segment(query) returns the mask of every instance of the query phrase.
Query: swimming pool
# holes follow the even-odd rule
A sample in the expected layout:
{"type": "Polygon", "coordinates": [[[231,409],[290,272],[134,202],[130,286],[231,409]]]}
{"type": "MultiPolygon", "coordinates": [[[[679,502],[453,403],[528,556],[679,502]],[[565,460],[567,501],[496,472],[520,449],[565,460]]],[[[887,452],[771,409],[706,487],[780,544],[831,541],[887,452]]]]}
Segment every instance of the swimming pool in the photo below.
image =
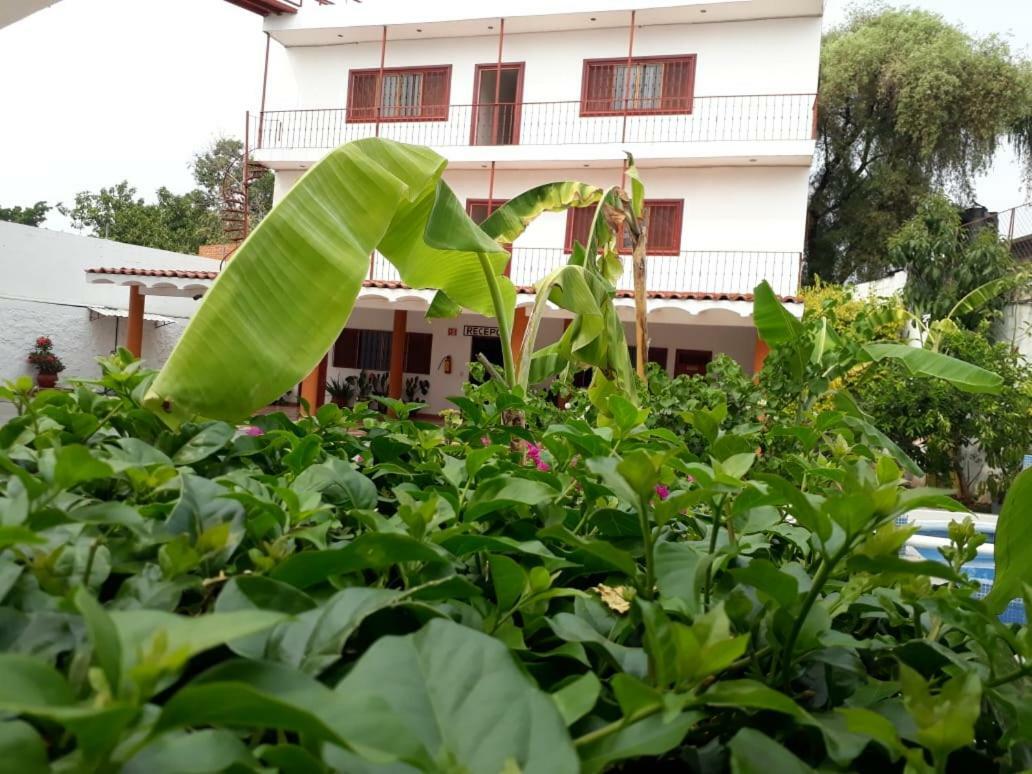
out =
{"type": "MultiPolygon", "coordinates": [[[[915,512],[908,518],[901,518],[898,523],[914,523],[920,526],[919,531],[909,540],[904,549],[904,555],[946,563],[938,548],[949,545],[948,534],[948,524],[951,519],[963,519],[963,514],[933,512],[915,512]]],[[[980,586],[977,596],[982,598],[990,592],[995,576],[994,547],[996,524],[996,517],[983,515],[974,518],[976,529],[986,535],[987,541],[979,547],[977,557],[961,569],[967,576],[978,581],[980,586]]],[[[1002,622],[1023,624],[1027,622],[1026,612],[1023,601],[1019,599],[1012,601],[1000,616],[1002,622]]]]}

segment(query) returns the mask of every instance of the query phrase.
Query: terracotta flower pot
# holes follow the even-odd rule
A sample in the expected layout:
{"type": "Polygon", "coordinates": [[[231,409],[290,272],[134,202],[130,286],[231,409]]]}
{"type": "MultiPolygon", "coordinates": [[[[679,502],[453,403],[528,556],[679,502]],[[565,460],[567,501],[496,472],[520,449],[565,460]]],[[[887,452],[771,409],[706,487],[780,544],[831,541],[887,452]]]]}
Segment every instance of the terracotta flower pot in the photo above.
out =
{"type": "Polygon", "coordinates": [[[56,384],[58,379],[58,375],[53,373],[38,373],[36,379],[36,383],[39,388],[53,388],[56,384]]]}

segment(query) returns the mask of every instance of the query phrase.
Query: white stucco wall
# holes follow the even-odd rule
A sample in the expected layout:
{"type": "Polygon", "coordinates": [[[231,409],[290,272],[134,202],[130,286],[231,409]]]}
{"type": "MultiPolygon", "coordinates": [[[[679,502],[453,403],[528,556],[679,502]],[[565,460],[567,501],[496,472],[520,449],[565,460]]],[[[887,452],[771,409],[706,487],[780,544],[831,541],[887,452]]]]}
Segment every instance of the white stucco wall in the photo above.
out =
{"type": "MultiPolygon", "coordinates": [[[[816,92],[821,21],[819,15],[801,18],[771,19],[705,24],[673,24],[639,27],[635,35],[634,56],[697,54],[695,96],[779,94],[808,94],[816,92]]],[[[579,101],[583,60],[627,56],[628,36],[626,27],[509,34],[504,40],[503,61],[525,63],[523,98],[525,102],[579,101]]],[[[379,67],[380,43],[376,41],[324,46],[293,46],[286,49],[287,75],[280,93],[268,95],[268,110],[343,108],[347,103],[348,69],[379,67]]],[[[475,65],[497,61],[498,35],[484,28],[480,36],[472,36],[388,41],[385,62],[387,67],[452,65],[450,104],[463,105],[473,102],[475,65]]]]}
{"type": "MultiPolygon", "coordinates": [[[[127,310],[129,290],[125,287],[87,284],[84,272],[88,268],[134,267],[209,271],[217,268],[219,263],[208,259],[59,232],[0,222],[0,380],[33,372],[24,360],[38,335],[49,335],[54,341],[55,351],[67,366],[61,378],[98,375],[95,358],[109,353],[115,347],[115,322],[112,317],[90,321],[89,306],[127,310]]],[[[193,299],[146,296],[146,312],[175,318],[179,321],[159,328],[145,320],[143,338],[143,358],[155,367],[163,363],[197,304],[193,299]]],[[[119,322],[119,344],[125,345],[126,320],[119,322]]]]}
{"type": "MultiPolygon", "coordinates": [[[[494,320],[474,315],[465,315],[449,320],[427,320],[419,312],[409,311],[407,317],[406,330],[433,334],[430,375],[419,375],[430,382],[429,394],[424,400],[433,412],[450,407],[447,397],[462,394],[462,385],[468,378],[468,366],[471,356],[472,338],[464,335],[464,326],[495,326],[494,320]],[[442,365],[445,356],[452,357],[452,372],[445,375],[442,365]]],[[[703,317],[691,324],[661,323],[649,324],[650,346],[668,348],[667,370],[672,373],[677,349],[700,350],[728,354],[740,363],[747,373],[752,373],[756,339],[755,329],[749,324],[737,325],[708,324],[703,317]]],[[[349,328],[391,331],[393,326],[393,309],[359,308],[354,310],[348,322],[349,328]]],[[[563,320],[552,317],[543,320],[536,345],[543,346],[557,340],[563,332],[563,320]]],[[[342,378],[357,373],[355,369],[337,368],[333,366],[331,361],[327,374],[327,379],[342,378]]],[[[633,325],[625,322],[625,331],[629,341],[633,340],[633,325]]]]}

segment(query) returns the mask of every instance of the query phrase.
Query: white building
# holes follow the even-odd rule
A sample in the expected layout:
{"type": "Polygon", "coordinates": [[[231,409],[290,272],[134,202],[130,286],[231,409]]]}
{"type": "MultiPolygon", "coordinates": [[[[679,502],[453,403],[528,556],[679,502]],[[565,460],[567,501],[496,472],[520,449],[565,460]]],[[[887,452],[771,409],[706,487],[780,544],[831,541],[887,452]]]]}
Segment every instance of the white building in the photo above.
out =
{"type": "MultiPolygon", "coordinates": [[[[812,156],[823,0],[718,0],[709,2],[610,0],[438,2],[422,4],[392,0],[228,0],[263,15],[270,46],[284,47],[271,81],[267,64],[264,82],[291,84],[263,91],[263,106],[249,118],[250,160],[275,171],[277,200],[331,148],[357,138],[379,136],[430,146],[449,160],[446,179],[476,219],[524,189],[552,180],[575,179],[607,187],[622,182],[624,151],[632,151],[644,179],[650,208],[649,309],[650,356],[674,373],[697,373],[715,353],[728,353],[750,372],[765,353],[751,320],[751,290],[764,278],[790,303],[799,286],[809,172],[812,156]]],[[[322,369],[331,379],[365,369],[385,372],[394,345],[407,346],[404,372],[430,380],[429,404],[437,410],[458,392],[477,351],[493,354],[489,320],[468,315],[456,320],[424,320],[430,293],[401,287],[390,263],[373,255],[368,280],[345,332],[322,369]]],[[[570,214],[545,214],[514,243],[511,276],[522,289],[519,305],[530,307],[533,283],[564,260],[581,224],[570,214]]],[[[563,312],[543,326],[540,345],[560,336],[563,312]]],[[[632,300],[623,297],[629,334],[632,300]]],[[[629,267],[622,286],[631,287],[629,267]]]]}

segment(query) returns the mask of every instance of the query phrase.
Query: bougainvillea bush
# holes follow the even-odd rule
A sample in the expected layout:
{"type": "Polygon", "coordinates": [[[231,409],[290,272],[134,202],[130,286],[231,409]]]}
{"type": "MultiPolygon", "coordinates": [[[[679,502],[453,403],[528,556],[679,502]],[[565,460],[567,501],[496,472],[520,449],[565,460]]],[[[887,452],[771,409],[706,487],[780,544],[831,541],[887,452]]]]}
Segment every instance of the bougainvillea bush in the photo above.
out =
{"type": "MultiPolygon", "coordinates": [[[[442,427],[409,418],[414,405],[388,401],[397,417],[328,405],[296,423],[279,414],[255,417],[244,427],[211,420],[170,429],[140,401],[153,377],[124,353],[103,363],[103,378],[70,392],[4,388],[20,414],[0,429],[0,747],[1,765],[20,772],[446,772],[552,774],[582,771],[1019,771],[1032,764],[1029,629],[1001,623],[959,569],[973,554],[977,538],[960,513],[942,562],[909,562],[898,554],[911,529],[896,522],[922,504],[958,509],[942,492],[907,488],[901,468],[854,415],[833,409],[807,415],[797,424],[764,428],[781,439],[783,454],[775,461],[756,442],[755,428],[725,429],[726,399],[713,392],[689,413],[694,449],[599,377],[584,398],[591,412],[566,409],[544,432],[505,424],[514,409],[536,416],[541,404],[492,381],[455,400],[460,411],[442,427]]],[[[1032,482],[1025,473],[1012,487],[997,543],[998,561],[1020,562],[1015,512],[1030,509],[1032,482]]],[[[1019,575],[1002,568],[1014,597],[1022,594],[1019,575]]]]}

